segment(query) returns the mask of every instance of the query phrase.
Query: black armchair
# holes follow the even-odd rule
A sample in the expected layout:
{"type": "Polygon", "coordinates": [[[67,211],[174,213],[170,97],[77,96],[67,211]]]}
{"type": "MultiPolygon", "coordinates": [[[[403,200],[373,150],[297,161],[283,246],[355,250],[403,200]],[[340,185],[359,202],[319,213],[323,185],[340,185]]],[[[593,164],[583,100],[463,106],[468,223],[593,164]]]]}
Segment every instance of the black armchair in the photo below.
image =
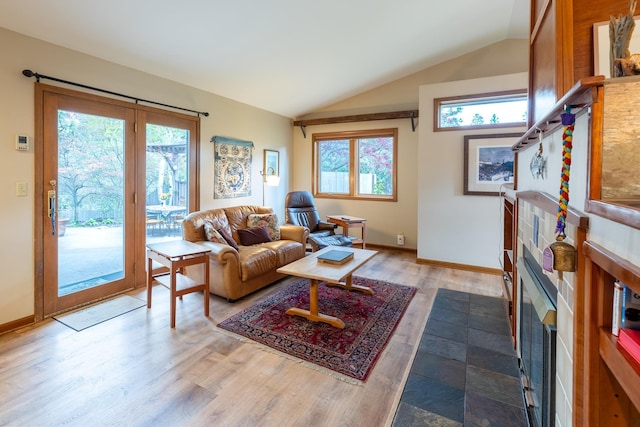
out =
{"type": "Polygon", "coordinates": [[[315,206],[314,198],[309,191],[295,191],[287,194],[285,201],[285,222],[289,224],[308,227],[311,232],[307,241],[313,252],[328,246],[352,246],[352,240],[341,234],[335,234],[335,229],[338,225],[322,220],[315,206]]]}

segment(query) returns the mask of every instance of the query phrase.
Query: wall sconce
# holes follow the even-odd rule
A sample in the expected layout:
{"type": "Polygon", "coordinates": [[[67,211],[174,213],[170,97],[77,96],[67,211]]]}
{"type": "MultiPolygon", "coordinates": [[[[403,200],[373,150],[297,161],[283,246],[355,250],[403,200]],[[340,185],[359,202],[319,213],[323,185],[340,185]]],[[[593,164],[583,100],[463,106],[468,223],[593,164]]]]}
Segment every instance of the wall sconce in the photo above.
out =
{"type": "Polygon", "coordinates": [[[278,186],[280,181],[280,177],[275,174],[275,170],[271,167],[267,168],[267,173],[260,172],[261,174],[264,178],[264,180],[268,186],[278,186]]]}

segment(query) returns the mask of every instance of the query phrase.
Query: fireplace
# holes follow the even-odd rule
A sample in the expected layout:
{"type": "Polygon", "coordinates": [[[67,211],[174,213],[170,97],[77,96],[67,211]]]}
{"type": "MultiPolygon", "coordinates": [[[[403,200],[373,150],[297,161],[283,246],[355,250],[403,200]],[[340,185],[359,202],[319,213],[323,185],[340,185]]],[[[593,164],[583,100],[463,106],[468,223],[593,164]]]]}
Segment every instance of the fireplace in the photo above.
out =
{"type": "Polygon", "coordinates": [[[525,246],[523,257],[519,259],[517,264],[520,280],[519,287],[520,329],[519,327],[520,361],[523,389],[530,425],[538,427],[553,426],[555,418],[556,336],[556,314],[557,290],[549,278],[543,274],[542,269],[533,256],[525,246]]]}

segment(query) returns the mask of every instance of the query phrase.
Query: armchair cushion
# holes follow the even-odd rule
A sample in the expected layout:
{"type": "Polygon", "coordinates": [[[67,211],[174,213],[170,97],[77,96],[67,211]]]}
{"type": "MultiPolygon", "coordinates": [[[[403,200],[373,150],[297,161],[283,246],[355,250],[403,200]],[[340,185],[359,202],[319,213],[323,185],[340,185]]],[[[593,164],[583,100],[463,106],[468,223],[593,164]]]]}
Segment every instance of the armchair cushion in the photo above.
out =
{"type": "Polygon", "coordinates": [[[323,231],[327,231],[327,230],[331,231],[331,234],[333,234],[333,230],[337,229],[337,224],[328,222],[329,221],[319,221],[317,225],[317,231],[315,232],[323,231]]]}
{"type": "Polygon", "coordinates": [[[320,237],[314,234],[309,234],[308,241],[312,247],[312,251],[315,252],[328,246],[343,246],[350,247],[353,245],[352,240],[345,236],[340,234],[329,235],[320,237]]]}

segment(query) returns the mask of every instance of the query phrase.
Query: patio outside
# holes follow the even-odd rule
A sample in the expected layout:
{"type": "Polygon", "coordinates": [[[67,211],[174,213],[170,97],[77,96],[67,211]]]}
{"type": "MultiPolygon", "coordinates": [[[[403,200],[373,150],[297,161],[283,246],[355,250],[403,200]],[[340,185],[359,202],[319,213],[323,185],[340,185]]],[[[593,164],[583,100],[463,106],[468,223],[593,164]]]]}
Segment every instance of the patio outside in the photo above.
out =
{"type": "MultiPolygon", "coordinates": [[[[58,237],[59,253],[59,264],[65,268],[59,268],[59,295],[64,295],[102,284],[123,277],[122,262],[125,255],[122,245],[123,226],[99,226],[97,227],[68,227],[63,236],[58,237]],[[95,242],[100,242],[99,247],[95,242]]],[[[170,240],[181,239],[181,227],[161,228],[158,232],[151,233],[148,229],[146,244],[170,240]]]]}

